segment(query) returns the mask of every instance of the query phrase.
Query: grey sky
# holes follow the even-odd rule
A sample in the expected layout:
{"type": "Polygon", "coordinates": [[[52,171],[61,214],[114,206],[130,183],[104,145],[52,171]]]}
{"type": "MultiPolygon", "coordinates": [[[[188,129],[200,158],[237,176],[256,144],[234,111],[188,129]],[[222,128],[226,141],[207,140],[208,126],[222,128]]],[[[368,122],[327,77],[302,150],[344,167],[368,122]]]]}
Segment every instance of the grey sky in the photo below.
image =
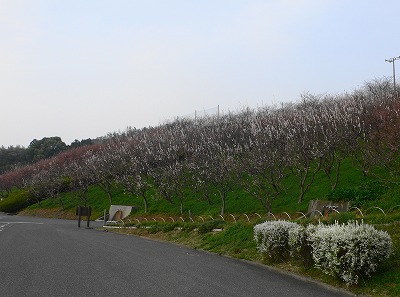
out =
{"type": "Polygon", "coordinates": [[[297,101],[303,92],[320,93],[337,93],[351,91],[371,79],[392,75],[392,67],[384,59],[400,55],[400,41],[398,37],[400,2],[384,0],[266,0],[262,1],[244,0],[183,1],[165,0],[67,0],[0,0],[0,98],[1,102],[0,125],[0,145],[29,145],[30,140],[59,135],[68,145],[73,139],[93,138],[131,126],[139,128],[158,124],[167,119],[220,105],[221,109],[235,111],[244,106],[254,107],[287,101],[297,101]]]}

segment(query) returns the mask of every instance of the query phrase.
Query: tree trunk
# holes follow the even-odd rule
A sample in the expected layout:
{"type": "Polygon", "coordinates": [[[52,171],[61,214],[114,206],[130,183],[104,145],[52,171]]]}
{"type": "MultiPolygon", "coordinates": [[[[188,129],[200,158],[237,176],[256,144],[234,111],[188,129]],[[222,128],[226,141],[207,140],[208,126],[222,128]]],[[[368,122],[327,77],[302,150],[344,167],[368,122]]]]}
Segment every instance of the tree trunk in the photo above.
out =
{"type": "Polygon", "coordinates": [[[105,192],[106,192],[109,200],[110,204],[112,203],[112,190],[111,192],[112,185],[108,183],[104,182],[103,183],[99,183],[100,188],[105,192]]]}
{"type": "Polygon", "coordinates": [[[305,191],[303,187],[300,189],[300,195],[298,197],[298,204],[301,204],[305,194],[305,191]]]}
{"type": "Polygon", "coordinates": [[[148,213],[148,204],[147,197],[144,195],[143,194],[144,208],[145,213],[148,213]]]}
{"type": "Polygon", "coordinates": [[[112,203],[112,196],[111,192],[107,192],[108,198],[109,198],[109,202],[112,203]]]}
{"type": "Polygon", "coordinates": [[[211,198],[210,197],[210,193],[207,191],[204,192],[206,193],[203,193],[209,206],[212,205],[211,198]]]}
{"type": "Polygon", "coordinates": [[[305,168],[305,169],[306,170],[302,171],[300,181],[300,194],[298,198],[298,204],[300,204],[301,203],[303,199],[305,194],[311,185],[314,181],[316,175],[319,171],[321,168],[321,158],[318,162],[317,168],[313,171],[311,173],[311,179],[307,184],[307,179],[309,176],[310,167],[305,168]],[[303,174],[304,172],[304,176],[303,174]]]}
{"type": "Polygon", "coordinates": [[[269,199],[267,203],[268,213],[272,213],[272,201],[270,200],[269,199]]]}
{"type": "Polygon", "coordinates": [[[306,180],[308,176],[309,170],[309,168],[306,168],[306,170],[301,172],[300,179],[300,193],[298,197],[298,204],[301,204],[305,194],[306,190],[306,180]]]}
{"type": "Polygon", "coordinates": [[[331,189],[334,190],[335,190],[338,184],[339,179],[340,171],[341,160],[337,160],[337,162],[335,174],[335,179],[333,184],[332,185],[331,189]]]}
{"type": "Polygon", "coordinates": [[[225,197],[227,195],[223,192],[219,191],[221,199],[221,215],[223,216],[225,213],[226,201],[225,197]]]}

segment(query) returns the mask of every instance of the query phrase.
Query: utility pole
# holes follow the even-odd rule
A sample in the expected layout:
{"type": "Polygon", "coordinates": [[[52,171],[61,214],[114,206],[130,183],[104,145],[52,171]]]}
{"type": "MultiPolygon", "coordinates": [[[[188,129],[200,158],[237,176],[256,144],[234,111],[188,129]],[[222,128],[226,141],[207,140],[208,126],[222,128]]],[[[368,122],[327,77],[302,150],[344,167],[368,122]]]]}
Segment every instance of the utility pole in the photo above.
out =
{"type": "Polygon", "coordinates": [[[395,73],[395,61],[400,59],[400,56],[396,57],[394,57],[389,59],[385,59],[385,61],[393,64],[393,83],[394,91],[396,91],[395,73]]]}

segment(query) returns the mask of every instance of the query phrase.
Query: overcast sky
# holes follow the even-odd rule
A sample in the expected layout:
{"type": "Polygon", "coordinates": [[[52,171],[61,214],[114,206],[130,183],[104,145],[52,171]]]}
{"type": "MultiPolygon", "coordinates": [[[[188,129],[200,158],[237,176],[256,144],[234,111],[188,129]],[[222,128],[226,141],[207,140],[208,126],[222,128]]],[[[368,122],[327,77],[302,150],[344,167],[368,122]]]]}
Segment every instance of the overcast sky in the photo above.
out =
{"type": "Polygon", "coordinates": [[[95,138],[114,131],[123,131],[129,126],[139,128],[158,125],[165,120],[219,105],[222,111],[235,111],[247,106],[254,107],[289,101],[297,101],[304,92],[333,94],[351,91],[373,78],[392,77],[392,66],[385,59],[400,55],[400,0],[378,0],[177,0],[0,0],[0,146],[19,145],[28,146],[31,140],[58,135],[68,144],[77,139],[95,138]]]}

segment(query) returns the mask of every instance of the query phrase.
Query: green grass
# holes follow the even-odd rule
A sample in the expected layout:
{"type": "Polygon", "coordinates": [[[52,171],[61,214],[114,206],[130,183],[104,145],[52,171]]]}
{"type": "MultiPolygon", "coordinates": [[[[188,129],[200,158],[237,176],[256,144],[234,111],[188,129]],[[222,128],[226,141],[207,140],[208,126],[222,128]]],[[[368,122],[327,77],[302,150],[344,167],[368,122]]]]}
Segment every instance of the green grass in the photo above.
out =
{"type": "Polygon", "coordinates": [[[253,225],[244,223],[240,223],[234,224],[230,223],[222,232],[212,233],[207,233],[203,238],[200,247],[205,250],[213,252],[218,254],[227,255],[237,258],[256,261],[259,257],[256,251],[256,245],[253,239],[253,225]]]}
{"type": "MultiPolygon", "coordinates": [[[[299,192],[297,176],[289,175],[283,182],[285,190],[273,201],[273,213],[283,216],[282,212],[294,213],[298,211],[307,212],[309,201],[317,199],[328,199],[332,194],[330,181],[321,170],[317,175],[314,182],[306,193],[301,204],[296,203],[299,192]]],[[[115,186],[113,192],[113,199],[110,203],[105,192],[98,186],[91,186],[88,193],[88,205],[92,206],[94,216],[102,216],[104,209],[109,209],[111,204],[132,205],[139,207],[135,214],[139,216],[144,216],[143,198],[125,194],[120,186],[115,186]]],[[[364,178],[361,171],[352,166],[351,160],[345,160],[342,165],[339,183],[337,187],[337,191],[349,189],[360,192],[367,185],[377,180],[377,173],[384,177],[385,172],[380,168],[376,169],[370,176],[364,178]]],[[[258,200],[250,195],[237,185],[228,195],[226,201],[226,214],[252,214],[256,213],[265,214],[266,211],[258,200]]],[[[216,192],[211,194],[211,205],[206,200],[201,198],[200,194],[196,193],[191,189],[187,189],[184,201],[184,216],[188,216],[189,212],[194,216],[205,215],[218,216],[221,208],[221,200],[216,192]]],[[[396,205],[400,205],[400,185],[389,184],[383,193],[371,200],[361,200],[363,209],[367,209],[372,206],[379,206],[386,211],[396,205]]],[[[154,189],[148,192],[149,214],[153,216],[159,214],[171,216],[180,216],[180,208],[177,199],[171,203],[159,197],[154,189]]],[[[76,206],[82,204],[78,197],[77,193],[69,192],[61,195],[65,208],[61,213],[74,213],[76,206]]],[[[38,204],[32,205],[27,208],[26,213],[33,213],[43,209],[61,210],[61,205],[59,199],[47,199],[38,204]]],[[[369,210],[372,212],[377,210],[369,210]]]]}
{"type": "MultiPolygon", "coordinates": [[[[127,229],[122,232],[170,241],[220,254],[258,262],[262,262],[253,239],[253,225],[265,221],[266,213],[260,202],[237,186],[227,195],[225,221],[209,222],[200,222],[199,215],[210,221],[209,215],[219,220],[221,202],[217,193],[213,193],[210,204],[191,189],[187,189],[184,204],[185,211],[184,216],[186,222],[160,222],[162,217],[167,218],[172,217],[176,219],[181,216],[178,200],[170,203],[158,196],[154,190],[148,193],[149,201],[149,214],[144,214],[142,198],[124,194],[123,189],[117,185],[114,189],[112,203],[108,199],[106,193],[97,186],[91,186],[88,193],[88,203],[93,209],[93,218],[102,216],[104,209],[109,209],[110,204],[133,205],[139,208],[130,215],[133,223],[135,218],[141,218],[141,223],[137,225],[140,229],[127,229]],[[189,223],[188,218],[189,211],[195,219],[196,223],[189,223]],[[223,232],[210,232],[211,228],[223,228],[223,232]],[[264,219],[258,219],[253,213],[261,213],[264,219]],[[234,223],[229,214],[234,214],[238,222],[234,223]],[[252,215],[250,224],[244,214],[252,215]],[[150,222],[150,218],[157,218],[159,222],[150,222]],[[143,217],[147,217],[149,222],[143,222],[143,217]]],[[[394,242],[394,253],[390,260],[382,266],[376,275],[355,287],[349,287],[354,293],[375,296],[400,296],[400,241],[399,236],[400,206],[389,213],[389,209],[400,204],[400,185],[386,184],[377,191],[372,185],[387,173],[381,168],[374,169],[370,176],[364,177],[361,171],[352,166],[351,160],[345,160],[341,168],[341,173],[337,192],[352,191],[361,195],[356,202],[361,204],[365,217],[356,212],[346,213],[338,215],[334,214],[327,218],[303,219],[296,222],[306,224],[320,220],[330,223],[357,219],[374,225],[378,228],[389,232],[394,242]],[[387,214],[383,214],[373,206],[381,207],[387,214]]],[[[333,195],[329,180],[323,173],[319,172],[301,204],[297,203],[298,191],[298,179],[294,176],[289,176],[282,182],[286,190],[273,202],[273,213],[279,217],[284,218],[283,212],[294,213],[298,211],[307,212],[309,201],[317,199],[327,199],[333,195]]],[[[24,210],[23,214],[75,218],[75,207],[83,203],[75,192],[68,192],[61,195],[66,208],[62,211],[59,199],[47,199],[38,204],[30,205],[24,210]]],[[[308,276],[339,287],[346,288],[340,281],[322,274],[314,268],[305,268],[295,261],[284,263],[273,263],[274,266],[308,276]]],[[[26,201],[29,195],[25,190],[14,191],[7,199],[0,202],[0,211],[15,212],[28,205],[26,201]]]]}

